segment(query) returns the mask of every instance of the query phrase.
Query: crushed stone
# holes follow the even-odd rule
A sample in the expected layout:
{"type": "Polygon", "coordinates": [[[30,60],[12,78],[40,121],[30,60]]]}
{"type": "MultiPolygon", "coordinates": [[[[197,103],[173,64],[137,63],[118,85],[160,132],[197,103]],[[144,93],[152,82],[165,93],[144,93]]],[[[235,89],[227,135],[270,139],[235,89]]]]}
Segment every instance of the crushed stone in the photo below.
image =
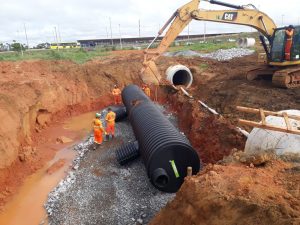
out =
{"type": "Polygon", "coordinates": [[[177,56],[192,57],[199,56],[197,57],[208,58],[213,59],[219,61],[223,61],[230,60],[234,58],[241,57],[253,54],[255,51],[250,49],[240,48],[232,48],[230,49],[220,49],[214,52],[208,53],[201,53],[194,51],[190,50],[173,52],[168,52],[164,53],[164,56],[171,57],[177,56]]]}
{"type": "MultiPolygon", "coordinates": [[[[131,125],[127,120],[116,124],[116,131],[115,138],[103,143],[99,148],[94,151],[92,150],[93,136],[91,135],[83,142],[74,147],[74,150],[78,152],[77,157],[73,160],[72,169],[68,174],[64,180],[60,181],[56,188],[49,195],[45,207],[48,214],[48,221],[49,225],[67,224],[83,224],[88,225],[115,224],[119,225],[136,224],[147,224],[161,208],[165,206],[167,202],[173,199],[176,194],[165,193],[160,191],[153,187],[148,178],[146,170],[144,165],[140,158],[135,160],[124,166],[118,165],[115,156],[115,149],[124,144],[135,140],[131,125]]],[[[168,113],[168,117],[172,123],[177,123],[176,118],[172,115],[168,113]]],[[[102,112],[102,119],[106,113],[102,112]]],[[[159,107],[162,111],[164,107],[159,107]]]]}

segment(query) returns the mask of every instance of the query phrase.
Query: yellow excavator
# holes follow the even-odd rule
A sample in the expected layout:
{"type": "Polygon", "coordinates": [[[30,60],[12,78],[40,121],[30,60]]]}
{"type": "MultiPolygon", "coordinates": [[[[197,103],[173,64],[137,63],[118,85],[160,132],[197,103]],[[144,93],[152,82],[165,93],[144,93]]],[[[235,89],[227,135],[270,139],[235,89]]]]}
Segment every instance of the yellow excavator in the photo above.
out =
{"type": "Polygon", "coordinates": [[[259,37],[265,52],[265,63],[247,72],[247,79],[251,80],[264,75],[272,76],[272,81],[274,85],[286,88],[296,88],[300,86],[300,26],[293,26],[293,33],[291,50],[290,55],[290,60],[286,60],[285,55],[285,47],[287,39],[286,32],[287,27],[278,28],[272,19],[263,12],[259,11],[256,7],[251,4],[247,5],[236,5],[224,2],[213,0],[203,0],[213,4],[215,4],[231,8],[230,10],[203,10],[198,8],[201,0],[193,0],[184,5],[175,12],[158,33],[157,37],[152,41],[144,53],[144,57],[143,68],[141,72],[141,78],[146,83],[157,84],[161,84],[165,82],[159,72],[155,62],[168,48],[175,39],[192,20],[209,21],[213,22],[233,24],[250,26],[254,28],[260,33],[259,37]],[[170,26],[157,48],[149,49],[156,40],[166,29],[170,24],[170,26]]]}

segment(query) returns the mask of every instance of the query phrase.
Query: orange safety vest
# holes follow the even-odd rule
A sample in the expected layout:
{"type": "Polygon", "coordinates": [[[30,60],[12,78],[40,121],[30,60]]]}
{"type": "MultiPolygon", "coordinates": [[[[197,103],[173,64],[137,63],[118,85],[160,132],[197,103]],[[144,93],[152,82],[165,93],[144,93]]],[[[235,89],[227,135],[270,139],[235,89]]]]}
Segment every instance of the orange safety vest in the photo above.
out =
{"type": "Polygon", "coordinates": [[[112,90],[112,94],[115,96],[120,95],[121,94],[121,90],[119,88],[115,88],[112,90]]]}
{"type": "Polygon", "coordinates": [[[151,91],[149,87],[146,87],[144,90],[145,94],[149,97],[150,97],[150,93],[151,91]]]}
{"type": "Polygon", "coordinates": [[[116,113],[115,113],[112,111],[108,113],[107,114],[105,118],[105,119],[107,123],[107,124],[112,125],[116,124],[115,123],[116,115],[116,113]]]}
{"type": "Polygon", "coordinates": [[[96,120],[95,118],[93,122],[94,126],[94,130],[102,130],[103,132],[104,129],[102,125],[102,123],[100,119],[96,118],[96,120]]]}

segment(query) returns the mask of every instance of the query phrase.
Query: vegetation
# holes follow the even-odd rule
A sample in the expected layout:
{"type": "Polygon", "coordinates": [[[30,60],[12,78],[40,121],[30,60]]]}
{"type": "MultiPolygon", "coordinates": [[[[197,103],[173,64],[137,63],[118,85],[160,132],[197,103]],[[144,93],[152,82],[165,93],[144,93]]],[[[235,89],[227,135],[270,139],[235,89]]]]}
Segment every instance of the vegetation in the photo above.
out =
{"type": "Polygon", "coordinates": [[[209,67],[209,65],[205,63],[201,63],[199,66],[200,69],[204,71],[209,67]]]}
{"type": "Polygon", "coordinates": [[[40,50],[28,51],[24,52],[23,57],[21,53],[17,52],[4,52],[0,54],[0,60],[3,61],[8,61],[29,60],[35,59],[50,60],[70,60],[72,61],[80,64],[85,62],[93,58],[98,57],[104,57],[110,54],[109,52],[104,49],[99,49],[97,48],[92,50],[76,49],[62,49],[58,51],[59,50],[40,50]]]}
{"type": "Polygon", "coordinates": [[[208,53],[206,52],[211,52],[215,51],[219,49],[229,49],[237,46],[235,42],[217,42],[219,43],[209,42],[199,43],[196,42],[189,45],[179,46],[172,47],[168,50],[172,52],[177,51],[182,51],[187,50],[198,51],[208,53]]]}
{"type": "Polygon", "coordinates": [[[25,46],[23,44],[19,43],[14,40],[12,44],[10,46],[12,50],[12,51],[21,52],[23,50],[24,51],[25,50],[25,46]]]}

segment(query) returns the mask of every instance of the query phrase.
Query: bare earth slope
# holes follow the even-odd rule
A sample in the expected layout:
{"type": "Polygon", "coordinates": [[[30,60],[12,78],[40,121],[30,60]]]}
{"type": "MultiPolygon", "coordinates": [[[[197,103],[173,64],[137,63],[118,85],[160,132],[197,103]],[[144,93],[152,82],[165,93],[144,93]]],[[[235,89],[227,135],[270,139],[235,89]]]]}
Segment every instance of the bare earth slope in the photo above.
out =
{"type": "Polygon", "coordinates": [[[151,225],[179,225],[183,224],[190,225],[206,224],[213,225],[223,224],[225,225],[240,224],[247,225],[258,224],[295,225],[300,223],[300,193],[299,189],[300,177],[299,166],[293,166],[290,164],[275,160],[269,161],[266,165],[252,168],[246,165],[239,163],[231,163],[228,165],[218,165],[208,166],[196,176],[188,177],[172,202],[171,202],[152,220],[151,225]]]}

